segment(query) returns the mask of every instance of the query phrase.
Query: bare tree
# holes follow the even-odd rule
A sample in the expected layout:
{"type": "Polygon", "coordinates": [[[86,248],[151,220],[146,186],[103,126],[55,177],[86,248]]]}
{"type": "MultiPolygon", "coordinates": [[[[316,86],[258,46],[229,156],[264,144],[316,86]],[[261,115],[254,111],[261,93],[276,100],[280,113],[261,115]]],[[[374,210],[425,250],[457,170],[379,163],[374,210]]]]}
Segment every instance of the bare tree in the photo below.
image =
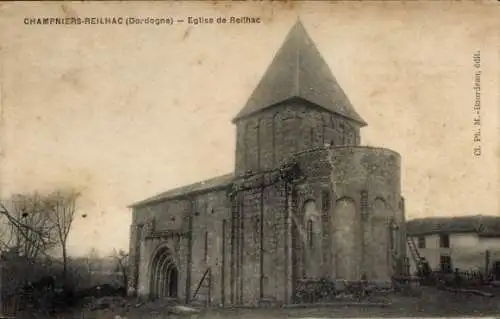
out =
{"type": "Polygon", "coordinates": [[[53,232],[54,228],[49,218],[49,212],[47,208],[45,198],[37,193],[32,194],[14,195],[4,204],[2,203],[0,207],[0,214],[3,218],[2,232],[0,241],[1,249],[6,250],[16,248],[20,254],[24,255],[27,259],[35,259],[41,254],[46,254],[47,250],[53,248],[56,244],[56,239],[53,232]]]}
{"type": "Polygon", "coordinates": [[[50,221],[45,197],[33,192],[32,194],[14,195],[4,201],[0,202],[0,220],[2,228],[0,241],[2,252],[8,252],[2,266],[2,270],[5,275],[1,287],[1,293],[9,295],[13,298],[19,294],[19,288],[30,282],[47,285],[52,279],[51,275],[53,270],[50,264],[50,258],[39,259],[40,255],[48,256],[48,250],[54,247],[57,243],[52,222],[50,221]]]}
{"type": "Polygon", "coordinates": [[[116,264],[116,272],[121,276],[123,285],[126,290],[128,286],[128,277],[129,261],[129,257],[128,253],[123,250],[116,251],[114,248],[112,258],[115,260],[116,264]]]}
{"type": "Polygon", "coordinates": [[[62,252],[63,271],[62,278],[65,284],[67,280],[68,266],[67,243],[69,235],[76,213],[76,203],[81,194],[71,190],[69,191],[57,191],[50,194],[47,198],[47,204],[50,220],[54,228],[57,240],[62,252]]]}
{"type": "Polygon", "coordinates": [[[0,251],[3,252],[7,252],[15,246],[15,239],[14,234],[12,230],[13,227],[11,223],[3,214],[3,209],[2,211],[2,216],[0,224],[0,251]]]}

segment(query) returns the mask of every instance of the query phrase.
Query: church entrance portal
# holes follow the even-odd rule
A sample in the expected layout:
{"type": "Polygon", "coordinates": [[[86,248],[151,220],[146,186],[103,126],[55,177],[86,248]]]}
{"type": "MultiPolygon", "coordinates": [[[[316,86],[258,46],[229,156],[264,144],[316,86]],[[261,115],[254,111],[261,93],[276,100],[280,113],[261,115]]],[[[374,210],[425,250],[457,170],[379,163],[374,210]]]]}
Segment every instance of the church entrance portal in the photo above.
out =
{"type": "Polygon", "coordinates": [[[157,251],[152,260],[151,279],[151,294],[154,299],[159,299],[167,297],[173,298],[177,297],[178,287],[178,270],[174,259],[170,251],[166,246],[157,251]]]}

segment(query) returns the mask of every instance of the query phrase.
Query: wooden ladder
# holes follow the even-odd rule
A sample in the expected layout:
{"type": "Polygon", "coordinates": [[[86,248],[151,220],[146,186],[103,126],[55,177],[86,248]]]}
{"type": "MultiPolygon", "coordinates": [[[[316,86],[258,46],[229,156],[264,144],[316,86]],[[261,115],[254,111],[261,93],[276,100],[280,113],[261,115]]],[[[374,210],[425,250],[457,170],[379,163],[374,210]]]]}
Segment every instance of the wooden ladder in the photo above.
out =
{"type": "Polygon", "coordinates": [[[212,272],[211,267],[207,268],[199,282],[195,291],[193,295],[192,300],[195,300],[198,295],[199,294],[201,289],[204,288],[206,294],[205,297],[205,305],[207,306],[209,305],[211,301],[212,279],[212,272]]]}
{"type": "Polygon", "coordinates": [[[422,258],[419,252],[416,244],[413,238],[412,237],[408,237],[407,240],[408,246],[413,259],[418,270],[422,269],[423,264],[422,259],[422,258]]]}

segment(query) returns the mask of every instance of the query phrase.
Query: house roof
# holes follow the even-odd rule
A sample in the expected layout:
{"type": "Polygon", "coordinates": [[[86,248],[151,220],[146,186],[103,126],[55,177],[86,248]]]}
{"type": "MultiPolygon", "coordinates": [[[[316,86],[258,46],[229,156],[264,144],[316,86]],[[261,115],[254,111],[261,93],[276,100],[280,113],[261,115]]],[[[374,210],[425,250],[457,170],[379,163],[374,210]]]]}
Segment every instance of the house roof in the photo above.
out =
{"type": "Polygon", "coordinates": [[[234,174],[233,173],[219,176],[206,180],[166,191],[141,201],[134,203],[128,207],[133,208],[166,200],[180,197],[194,193],[207,191],[228,186],[232,182],[234,178],[234,174]]]}
{"type": "Polygon", "coordinates": [[[472,216],[446,217],[434,217],[408,220],[406,226],[408,235],[417,236],[444,233],[476,233],[480,236],[485,237],[495,237],[500,236],[500,217],[494,216],[474,215],[472,216]]]}
{"type": "Polygon", "coordinates": [[[357,122],[363,127],[367,124],[356,111],[340,86],[312,40],[299,19],[289,32],[284,42],[280,48],[244,107],[233,120],[234,122],[282,102],[294,98],[302,98],[330,112],[338,114],[357,122]]]}

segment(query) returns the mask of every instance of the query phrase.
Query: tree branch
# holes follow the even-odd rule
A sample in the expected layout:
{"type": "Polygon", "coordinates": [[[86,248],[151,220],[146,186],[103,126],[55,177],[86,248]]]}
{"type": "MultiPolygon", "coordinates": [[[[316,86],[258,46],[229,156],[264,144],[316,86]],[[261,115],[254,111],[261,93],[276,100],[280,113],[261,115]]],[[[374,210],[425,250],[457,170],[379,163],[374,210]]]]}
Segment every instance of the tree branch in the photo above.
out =
{"type": "Polygon", "coordinates": [[[40,231],[27,224],[23,223],[19,221],[14,217],[12,216],[4,205],[5,204],[0,203],[0,214],[1,214],[7,217],[8,221],[14,226],[19,229],[28,230],[33,232],[43,237],[44,234],[40,231]]]}

